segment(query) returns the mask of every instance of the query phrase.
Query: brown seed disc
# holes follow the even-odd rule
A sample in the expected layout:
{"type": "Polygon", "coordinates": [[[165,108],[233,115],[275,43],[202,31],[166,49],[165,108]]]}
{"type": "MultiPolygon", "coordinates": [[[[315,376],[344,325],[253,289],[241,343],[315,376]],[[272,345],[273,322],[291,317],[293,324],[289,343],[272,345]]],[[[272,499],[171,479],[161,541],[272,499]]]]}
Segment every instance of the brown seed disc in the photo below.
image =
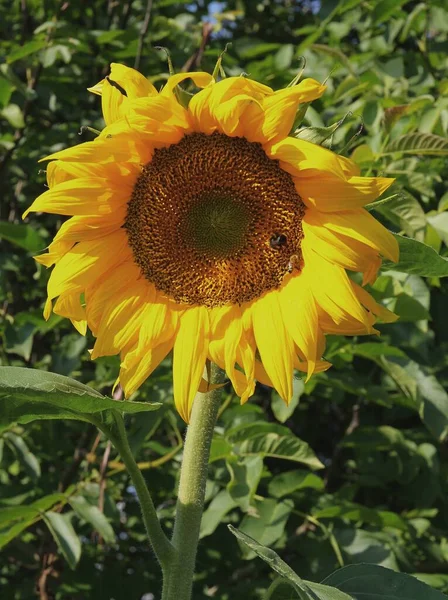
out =
{"type": "Polygon", "coordinates": [[[219,134],[192,133],[170,147],[156,150],[152,159],[144,168],[136,183],[129,203],[125,225],[135,260],[148,280],[168,296],[180,303],[204,305],[210,307],[228,304],[241,304],[258,297],[266,291],[279,287],[286,273],[294,268],[299,269],[302,263],[301,244],[303,234],[301,222],[306,208],[296,190],[291,176],[280,168],[278,161],[268,158],[260,144],[219,134]]]}

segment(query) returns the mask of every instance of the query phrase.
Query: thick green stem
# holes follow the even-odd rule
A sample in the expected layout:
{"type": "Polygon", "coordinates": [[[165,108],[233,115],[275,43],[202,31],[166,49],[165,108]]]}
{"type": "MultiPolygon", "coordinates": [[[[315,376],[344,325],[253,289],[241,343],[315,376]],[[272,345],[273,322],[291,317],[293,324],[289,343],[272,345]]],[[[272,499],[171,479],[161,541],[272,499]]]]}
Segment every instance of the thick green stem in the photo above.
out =
{"type": "MultiPolygon", "coordinates": [[[[198,393],[194,400],[190,423],[187,432],[182,463],[176,510],[176,516],[172,541],[175,551],[175,557],[169,567],[169,571],[164,583],[162,600],[190,600],[191,595],[200,526],[202,517],[211,441],[221,399],[221,389],[216,389],[206,393],[198,393]]],[[[211,365],[210,374],[210,383],[222,383],[225,378],[224,374],[216,365],[211,365]]]]}
{"type": "Polygon", "coordinates": [[[174,557],[175,553],[174,547],[166,536],[161,526],[150,494],[147,487],[143,476],[135,460],[129,445],[122,416],[117,413],[114,416],[116,421],[117,429],[116,433],[109,430],[106,433],[119,453],[124,464],[130,476],[136,491],[140,504],[144,522],[150,543],[157,558],[162,568],[164,574],[168,573],[169,566],[174,557]]]}

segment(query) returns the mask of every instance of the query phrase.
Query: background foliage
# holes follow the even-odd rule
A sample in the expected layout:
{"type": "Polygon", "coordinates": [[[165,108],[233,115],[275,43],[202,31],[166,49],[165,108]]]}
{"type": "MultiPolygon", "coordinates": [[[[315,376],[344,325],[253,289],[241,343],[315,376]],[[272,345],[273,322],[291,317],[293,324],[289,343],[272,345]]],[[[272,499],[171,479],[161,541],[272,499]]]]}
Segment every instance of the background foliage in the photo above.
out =
{"type": "MultiPolygon", "coordinates": [[[[228,390],[213,447],[194,598],[259,599],[274,578],[271,569],[227,531],[226,522],[274,549],[301,577],[320,582],[339,566],[368,562],[408,573],[442,591],[448,591],[448,395],[448,323],[446,316],[448,263],[430,249],[448,255],[448,138],[448,17],[444,0],[429,3],[401,0],[320,2],[268,1],[105,1],[5,0],[0,1],[0,177],[2,192],[0,212],[0,365],[32,367],[71,376],[109,396],[119,367],[116,357],[89,361],[92,339],[79,336],[69,323],[54,315],[47,323],[41,318],[48,273],[30,258],[46,247],[61,223],[59,216],[39,215],[21,223],[21,214],[44,188],[44,176],[37,163],[42,156],[92,137],[86,127],[102,128],[98,99],[85,89],[103,78],[111,61],[138,67],[159,87],[168,77],[166,54],[154,46],[166,46],[177,70],[212,69],[227,42],[232,42],[223,62],[227,75],[245,73],[276,88],[287,85],[306,62],[305,74],[328,82],[327,94],[307,110],[303,126],[325,128],[301,133],[352,157],[366,173],[397,177],[389,200],[377,205],[374,215],[395,231],[427,245],[403,244],[400,270],[384,270],[373,287],[373,294],[401,316],[397,324],[381,326],[381,338],[352,339],[330,336],[325,358],[335,367],[305,384],[297,377],[294,401],[288,409],[272,391],[260,385],[253,400],[242,408],[228,390]]],[[[12,425],[0,410],[0,530],[2,598],[9,599],[151,598],[159,592],[160,573],[146,542],[135,493],[113,450],[91,424],[73,420],[12,425]]],[[[184,426],[173,409],[170,360],[159,368],[134,399],[164,402],[161,410],[128,415],[130,441],[152,490],[166,529],[172,527],[175,488],[184,426]]]]}

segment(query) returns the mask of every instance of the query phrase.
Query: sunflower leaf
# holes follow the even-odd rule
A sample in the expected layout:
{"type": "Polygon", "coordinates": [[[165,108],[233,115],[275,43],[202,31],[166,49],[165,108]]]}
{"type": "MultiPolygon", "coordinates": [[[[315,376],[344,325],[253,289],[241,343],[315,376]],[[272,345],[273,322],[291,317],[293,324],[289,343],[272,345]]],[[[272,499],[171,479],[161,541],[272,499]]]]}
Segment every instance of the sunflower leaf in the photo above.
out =
{"type": "Polygon", "coordinates": [[[383,261],[383,269],[397,271],[427,277],[448,277],[448,259],[441,256],[431,247],[419,241],[396,234],[393,235],[397,239],[399,246],[399,259],[398,263],[387,261],[383,261]]]}
{"type": "Polygon", "coordinates": [[[57,419],[72,419],[86,421],[95,421],[95,417],[100,417],[104,420],[111,409],[129,413],[157,410],[161,405],[160,403],[132,402],[114,400],[102,395],[97,391],[70,378],[54,373],[19,367],[0,367],[0,429],[6,427],[12,423],[25,424],[36,420],[57,419]]]}
{"type": "Polygon", "coordinates": [[[324,141],[331,137],[338,128],[342,123],[344,119],[342,119],[334,124],[330,126],[326,127],[306,127],[295,131],[293,137],[307,141],[315,144],[322,145],[324,141]]]}
{"type": "Polygon", "coordinates": [[[81,556],[81,542],[71,523],[71,514],[62,514],[50,511],[48,511],[42,516],[49,529],[59,549],[64,557],[67,561],[71,569],[74,570],[81,556]]]}
{"type": "MultiPolygon", "coordinates": [[[[373,564],[356,564],[347,566],[334,572],[324,580],[324,587],[331,585],[353,598],[363,598],[363,600],[378,600],[379,598],[399,600],[419,599],[432,600],[439,600],[446,599],[445,595],[416,579],[415,577],[373,564]]],[[[318,583],[309,587],[320,586],[318,583]]]]}
{"type": "Polygon", "coordinates": [[[284,583],[289,585],[297,592],[297,597],[303,600],[351,600],[351,596],[335,588],[302,580],[280,557],[275,551],[257,542],[256,540],[230,525],[228,525],[229,530],[239,540],[241,544],[245,545],[263,560],[277,573],[282,577],[284,583]]]}
{"type": "Polygon", "coordinates": [[[403,135],[397,138],[390,143],[381,154],[383,156],[396,153],[407,154],[430,155],[439,156],[448,155],[448,139],[434,134],[416,132],[403,135]]]}

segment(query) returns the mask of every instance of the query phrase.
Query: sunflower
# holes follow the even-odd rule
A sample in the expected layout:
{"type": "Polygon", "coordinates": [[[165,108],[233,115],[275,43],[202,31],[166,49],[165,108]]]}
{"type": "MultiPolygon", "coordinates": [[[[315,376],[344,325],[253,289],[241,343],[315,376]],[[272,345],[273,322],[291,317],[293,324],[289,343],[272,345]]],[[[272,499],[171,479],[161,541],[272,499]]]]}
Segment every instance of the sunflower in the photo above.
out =
{"type": "Polygon", "coordinates": [[[363,208],[390,187],[392,178],[361,177],[355,163],[318,145],[290,136],[299,105],[321,97],[326,87],[311,78],[278,91],[242,76],[216,80],[205,71],[172,75],[160,92],[138,71],[112,63],[110,76],[89,90],[101,96],[105,127],[96,139],[50,155],[47,176],[49,189],[37,198],[24,216],[31,211],[68,215],[45,254],[35,259],[47,267],[55,265],[50,277],[44,314],[47,319],[52,312],[70,319],[83,335],[88,326],[96,338],[91,357],[121,354],[119,380],[128,398],[172,350],[174,403],[186,422],[208,358],[224,369],[243,403],[253,394],[256,380],[275,388],[286,403],[292,398],[294,369],[305,372],[307,378],[331,365],[322,358],[326,334],[354,335],[379,333],[373,328],[377,318],[389,323],[397,317],[373,300],[363,286],[374,281],[383,256],[395,262],[399,251],[394,237],[363,208]],[[178,84],[190,79],[199,91],[190,97],[178,84]],[[362,286],[348,277],[346,270],[363,273],[362,286]]]}

